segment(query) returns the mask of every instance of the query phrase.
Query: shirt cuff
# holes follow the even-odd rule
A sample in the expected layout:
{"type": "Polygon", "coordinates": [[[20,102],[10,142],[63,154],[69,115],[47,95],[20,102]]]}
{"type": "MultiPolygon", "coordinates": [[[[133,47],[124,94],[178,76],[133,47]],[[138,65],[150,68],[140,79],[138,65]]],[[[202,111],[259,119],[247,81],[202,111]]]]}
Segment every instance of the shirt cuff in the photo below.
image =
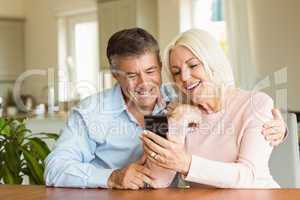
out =
{"type": "Polygon", "coordinates": [[[194,165],[196,164],[194,164],[195,158],[192,154],[192,156],[189,170],[186,176],[182,175],[181,176],[182,179],[187,181],[191,181],[192,174],[195,167],[194,165]]]}
{"type": "Polygon", "coordinates": [[[98,168],[94,168],[92,171],[91,175],[88,179],[88,186],[91,187],[97,188],[98,187],[104,188],[108,188],[107,182],[110,176],[115,169],[108,169],[98,168]]]}
{"type": "Polygon", "coordinates": [[[210,172],[205,169],[205,166],[207,166],[207,160],[197,156],[193,155],[192,156],[192,157],[189,171],[187,175],[181,177],[186,181],[192,182],[196,182],[199,180],[206,180],[207,176],[210,172]],[[199,173],[200,167],[201,166],[204,168],[201,168],[201,173],[199,173]],[[207,171],[207,175],[206,173],[207,171]]]}

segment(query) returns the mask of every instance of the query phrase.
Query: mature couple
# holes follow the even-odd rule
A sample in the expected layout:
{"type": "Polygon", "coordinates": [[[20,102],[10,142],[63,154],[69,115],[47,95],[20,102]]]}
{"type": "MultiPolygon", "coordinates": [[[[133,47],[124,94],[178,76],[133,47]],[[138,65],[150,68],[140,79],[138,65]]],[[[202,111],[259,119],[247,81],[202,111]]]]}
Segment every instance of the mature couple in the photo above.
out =
{"type": "Polygon", "coordinates": [[[284,137],[286,130],[285,125],[278,110],[274,109],[272,99],[263,93],[245,91],[234,87],[234,80],[232,70],[230,65],[218,44],[207,32],[199,30],[190,30],[178,36],[168,47],[162,64],[160,57],[158,43],[148,32],[139,28],[133,28],[120,31],[111,36],[107,48],[107,57],[109,61],[112,73],[118,83],[111,89],[92,96],[82,101],[78,107],[74,108],[54,149],[46,160],[45,180],[47,185],[61,187],[139,189],[148,186],[155,188],[167,187],[173,184],[176,178],[180,177],[193,185],[229,188],[273,188],[278,186],[270,174],[268,164],[269,159],[273,146],[280,144],[284,137]],[[149,131],[144,132],[144,115],[156,115],[168,112],[170,129],[167,140],[149,131]],[[172,82],[173,87],[162,84],[161,75],[162,70],[164,78],[169,78],[172,82]],[[184,102],[178,102],[178,97],[183,97],[184,102]]]}

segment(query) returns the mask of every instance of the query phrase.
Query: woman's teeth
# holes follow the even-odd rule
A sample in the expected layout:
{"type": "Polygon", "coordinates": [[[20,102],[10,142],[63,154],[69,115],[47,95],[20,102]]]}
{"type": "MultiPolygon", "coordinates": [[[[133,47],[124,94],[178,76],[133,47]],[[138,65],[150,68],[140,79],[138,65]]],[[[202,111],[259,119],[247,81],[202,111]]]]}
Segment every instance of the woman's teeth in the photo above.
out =
{"type": "Polygon", "coordinates": [[[202,81],[199,81],[187,87],[187,90],[191,90],[198,86],[201,82],[202,81]]]}

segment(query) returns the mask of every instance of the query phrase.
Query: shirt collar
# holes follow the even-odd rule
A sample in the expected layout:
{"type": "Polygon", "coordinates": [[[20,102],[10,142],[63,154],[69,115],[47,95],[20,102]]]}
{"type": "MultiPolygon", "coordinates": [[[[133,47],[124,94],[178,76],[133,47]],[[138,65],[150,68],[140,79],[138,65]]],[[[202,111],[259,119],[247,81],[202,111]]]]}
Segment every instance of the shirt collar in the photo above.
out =
{"type": "Polygon", "coordinates": [[[112,102],[109,103],[112,105],[116,105],[116,106],[115,110],[117,114],[121,114],[122,112],[126,110],[127,107],[125,102],[121,88],[119,84],[116,84],[113,89],[113,95],[112,102]]]}

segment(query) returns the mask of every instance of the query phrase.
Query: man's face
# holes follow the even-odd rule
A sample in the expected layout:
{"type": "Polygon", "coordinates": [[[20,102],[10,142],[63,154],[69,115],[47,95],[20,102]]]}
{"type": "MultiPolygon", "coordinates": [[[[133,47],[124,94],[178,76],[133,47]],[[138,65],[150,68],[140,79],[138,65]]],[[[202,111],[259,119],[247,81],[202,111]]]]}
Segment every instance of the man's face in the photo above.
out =
{"type": "Polygon", "coordinates": [[[160,95],[161,75],[161,67],[159,62],[155,53],[148,52],[139,56],[121,57],[115,59],[115,62],[117,71],[114,75],[120,85],[125,97],[127,103],[130,102],[136,104],[134,105],[141,109],[146,109],[153,108],[157,100],[160,95]]]}

